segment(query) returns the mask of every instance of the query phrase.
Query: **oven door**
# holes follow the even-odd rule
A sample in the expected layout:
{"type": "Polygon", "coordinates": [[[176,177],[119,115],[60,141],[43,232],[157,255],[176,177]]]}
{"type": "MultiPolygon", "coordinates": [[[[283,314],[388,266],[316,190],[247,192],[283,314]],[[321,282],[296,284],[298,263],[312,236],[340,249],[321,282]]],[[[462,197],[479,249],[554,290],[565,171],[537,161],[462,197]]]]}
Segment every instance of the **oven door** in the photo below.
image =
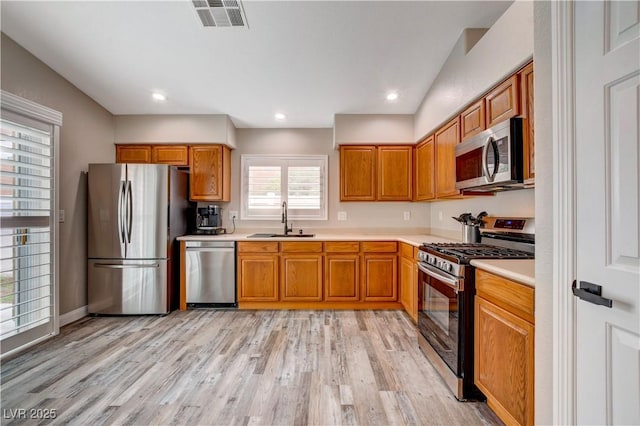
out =
{"type": "Polygon", "coordinates": [[[460,338],[460,310],[463,292],[459,291],[461,279],[444,273],[425,263],[419,262],[419,285],[418,328],[427,341],[457,377],[461,377],[462,371],[460,352],[461,345],[460,338]]]}

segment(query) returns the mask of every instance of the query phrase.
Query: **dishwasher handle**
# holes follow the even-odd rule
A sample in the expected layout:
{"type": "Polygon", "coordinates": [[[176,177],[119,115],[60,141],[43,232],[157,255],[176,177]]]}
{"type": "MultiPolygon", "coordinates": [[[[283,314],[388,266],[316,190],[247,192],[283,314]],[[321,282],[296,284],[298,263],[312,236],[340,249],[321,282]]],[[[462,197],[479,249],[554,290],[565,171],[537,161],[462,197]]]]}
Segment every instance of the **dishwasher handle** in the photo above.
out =
{"type": "Polygon", "coordinates": [[[198,248],[218,248],[235,249],[235,241],[186,241],[185,246],[187,250],[198,248]]]}
{"type": "Polygon", "coordinates": [[[219,247],[187,247],[185,250],[188,252],[226,252],[233,251],[233,247],[223,247],[225,248],[219,247]]]}

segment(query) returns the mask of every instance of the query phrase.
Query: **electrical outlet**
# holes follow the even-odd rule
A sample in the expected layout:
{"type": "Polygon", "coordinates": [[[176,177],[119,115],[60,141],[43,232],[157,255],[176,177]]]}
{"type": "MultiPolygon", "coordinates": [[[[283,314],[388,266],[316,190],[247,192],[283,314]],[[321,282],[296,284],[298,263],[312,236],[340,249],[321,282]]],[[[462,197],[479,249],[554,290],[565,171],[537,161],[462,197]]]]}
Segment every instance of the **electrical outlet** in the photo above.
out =
{"type": "Polygon", "coordinates": [[[59,223],[64,223],[65,221],[65,210],[61,209],[60,211],[59,209],[59,215],[58,219],[59,223]]]}
{"type": "Polygon", "coordinates": [[[404,211],[403,213],[403,217],[404,221],[409,221],[411,218],[411,212],[409,211],[404,211]]]}
{"type": "Polygon", "coordinates": [[[337,220],[340,221],[346,221],[347,219],[347,212],[343,211],[339,211],[337,214],[337,220]]]}
{"type": "Polygon", "coordinates": [[[238,217],[238,211],[229,210],[229,220],[233,220],[234,216],[237,221],[238,217]]]}

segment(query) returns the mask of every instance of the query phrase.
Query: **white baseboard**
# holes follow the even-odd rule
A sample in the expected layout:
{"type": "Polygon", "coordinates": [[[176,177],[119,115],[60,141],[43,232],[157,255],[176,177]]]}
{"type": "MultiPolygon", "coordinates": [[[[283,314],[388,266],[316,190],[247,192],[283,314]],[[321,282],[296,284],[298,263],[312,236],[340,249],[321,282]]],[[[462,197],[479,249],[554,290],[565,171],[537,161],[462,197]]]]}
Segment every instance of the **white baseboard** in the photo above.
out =
{"type": "Polygon", "coordinates": [[[59,316],[59,326],[62,327],[73,322],[78,320],[88,315],[88,308],[86,305],[69,312],[59,316]]]}

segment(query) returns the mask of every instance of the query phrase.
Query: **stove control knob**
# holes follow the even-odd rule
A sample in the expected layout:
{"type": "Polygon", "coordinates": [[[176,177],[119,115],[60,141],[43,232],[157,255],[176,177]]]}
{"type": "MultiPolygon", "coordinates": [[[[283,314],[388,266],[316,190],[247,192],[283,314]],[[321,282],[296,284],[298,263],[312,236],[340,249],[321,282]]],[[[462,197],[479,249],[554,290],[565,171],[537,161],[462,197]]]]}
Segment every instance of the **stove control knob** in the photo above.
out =
{"type": "Polygon", "coordinates": [[[434,257],[431,258],[431,263],[434,265],[436,265],[438,262],[436,258],[434,257]]]}
{"type": "Polygon", "coordinates": [[[448,272],[452,273],[453,271],[453,266],[452,264],[448,264],[446,270],[448,272]]]}

